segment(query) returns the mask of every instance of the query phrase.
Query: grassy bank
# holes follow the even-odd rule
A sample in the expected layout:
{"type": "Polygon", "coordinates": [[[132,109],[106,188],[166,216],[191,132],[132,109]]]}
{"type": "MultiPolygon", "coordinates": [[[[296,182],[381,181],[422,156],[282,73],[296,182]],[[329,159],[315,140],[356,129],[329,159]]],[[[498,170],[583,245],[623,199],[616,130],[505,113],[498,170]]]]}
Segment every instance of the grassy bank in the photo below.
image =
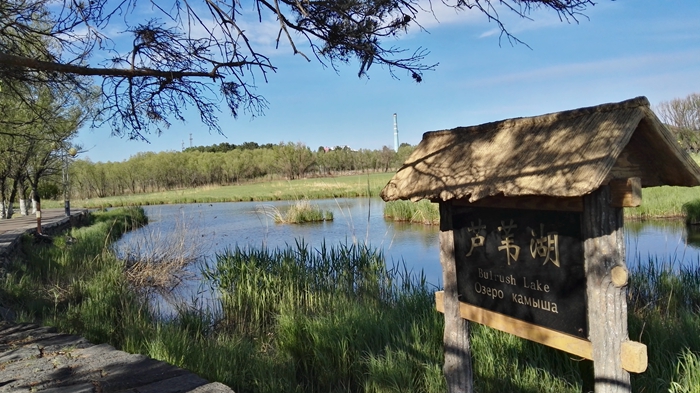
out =
{"type": "Polygon", "coordinates": [[[18,321],[37,322],[56,326],[62,331],[83,335],[93,342],[109,342],[118,347],[123,347],[131,337],[151,322],[149,314],[142,306],[141,299],[133,292],[125,278],[123,262],[119,261],[109,249],[109,244],[128,230],[146,223],[147,219],[140,208],[90,214],[91,226],[72,230],[64,235],[53,237],[53,244],[35,244],[31,236],[26,236],[22,243],[23,258],[14,260],[7,268],[7,273],[0,281],[0,301],[2,305],[16,311],[18,321]]]}
{"type": "MultiPolygon", "coordinates": [[[[20,320],[29,320],[58,326],[64,332],[80,334],[95,342],[108,342],[124,350],[148,355],[191,370],[206,378],[228,384],[240,392],[445,392],[442,376],[442,316],[434,310],[433,287],[402,269],[388,270],[382,254],[363,246],[341,244],[313,249],[301,243],[284,249],[233,249],[217,257],[204,272],[206,282],[218,293],[219,307],[214,311],[180,305],[177,315],[164,321],[153,317],[147,304],[148,288],[131,278],[133,264],[116,259],[108,243],[128,228],[142,221],[140,208],[99,214],[91,227],[72,230],[68,236],[57,236],[53,245],[35,245],[27,238],[23,248],[27,259],[14,261],[0,283],[2,305],[16,309],[20,320]]],[[[649,345],[649,371],[632,377],[634,391],[657,392],[692,392],[700,383],[700,268],[680,270],[651,263],[631,273],[629,300],[630,337],[649,345]]],[[[471,332],[476,389],[480,392],[580,392],[579,364],[567,354],[473,323],[471,332]]]]}
{"type": "MultiPolygon", "coordinates": [[[[667,218],[682,218],[691,217],[696,220],[700,220],[700,187],[672,187],[665,186],[661,187],[646,188],[642,190],[642,206],[634,208],[624,208],[625,219],[640,220],[667,218]]],[[[427,224],[439,224],[439,218],[438,205],[422,200],[418,202],[402,201],[389,202],[385,205],[384,216],[395,221],[402,221],[427,224]]]]}
{"type": "Polygon", "coordinates": [[[683,205],[700,199],[700,187],[675,187],[664,186],[660,187],[644,188],[642,191],[642,205],[639,207],[625,209],[625,217],[632,219],[671,218],[681,218],[685,217],[683,209],[683,205]]]}
{"type": "MultiPolygon", "coordinates": [[[[71,201],[72,206],[90,208],[124,206],[137,206],[163,204],[228,202],[290,200],[378,196],[380,191],[389,181],[394,173],[373,173],[371,174],[283,181],[260,182],[229,186],[211,186],[163,192],[71,201]]],[[[62,207],[62,201],[42,201],[43,207],[62,207]]]]}

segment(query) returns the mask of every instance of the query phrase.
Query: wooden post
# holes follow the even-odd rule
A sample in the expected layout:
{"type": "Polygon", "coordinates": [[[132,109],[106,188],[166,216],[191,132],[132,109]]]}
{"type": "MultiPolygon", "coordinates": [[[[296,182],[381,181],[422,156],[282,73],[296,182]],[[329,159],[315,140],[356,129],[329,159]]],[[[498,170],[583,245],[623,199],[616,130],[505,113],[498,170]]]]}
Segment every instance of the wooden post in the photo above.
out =
{"type": "Polygon", "coordinates": [[[589,339],[592,344],[592,350],[595,393],[614,393],[631,392],[630,378],[629,373],[622,368],[622,351],[623,343],[628,340],[627,319],[626,286],[615,281],[613,270],[625,269],[625,247],[623,229],[623,209],[619,207],[611,207],[611,194],[609,186],[605,186],[584,197],[584,209],[582,219],[582,232],[584,240],[584,253],[587,284],[589,339]]]}
{"type": "Polygon", "coordinates": [[[444,315],[445,321],[443,341],[445,362],[443,369],[449,393],[473,393],[473,378],[469,332],[469,322],[461,317],[459,305],[454,243],[454,235],[452,221],[452,202],[439,202],[440,215],[440,232],[439,236],[440,250],[440,260],[443,271],[444,293],[444,315]]]}

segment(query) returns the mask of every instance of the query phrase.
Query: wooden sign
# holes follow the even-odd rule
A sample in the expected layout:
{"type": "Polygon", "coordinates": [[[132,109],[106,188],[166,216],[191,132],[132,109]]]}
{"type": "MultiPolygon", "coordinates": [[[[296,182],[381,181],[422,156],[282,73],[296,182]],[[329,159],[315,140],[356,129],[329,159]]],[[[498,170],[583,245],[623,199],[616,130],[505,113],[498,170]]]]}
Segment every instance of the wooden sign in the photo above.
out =
{"type": "Polygon", "coordinates": [[[474,207],[454,207],[453,218],[458,293],[460,301],[530,323],[582,338],[588,338],[586,298],[586,287],[580,213],[474,207]]]}

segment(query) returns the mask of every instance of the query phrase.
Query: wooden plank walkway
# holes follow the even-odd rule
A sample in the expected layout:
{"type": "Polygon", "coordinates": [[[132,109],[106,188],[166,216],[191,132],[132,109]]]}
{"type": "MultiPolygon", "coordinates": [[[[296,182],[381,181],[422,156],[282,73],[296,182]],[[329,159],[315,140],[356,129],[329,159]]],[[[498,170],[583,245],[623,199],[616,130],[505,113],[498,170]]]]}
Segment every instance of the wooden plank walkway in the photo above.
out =
{"type": "Polygon", "coordinates": [[[12,324],[0,321],[0,392],[91,393],[129,392],[150,393],[234,393],[230,388],[220,383],[210,383],[202,378],[183,369],[140,355],[129,354],[115,349],[107,344],[95,345],[80,337],[58,333],[52,328],[29,324],[12,324]]]}
{"type": "MultiPolygon", "coordinates": [[[[220,383],[212,383],[186,370],[140,355],[135,355],[120,351],[107,344],[93,345],[82,337],[59,333],[54,328],[28,324],[15,324],[0,320],[0,392],[93,393],[128,392],[153,393],[234,393],[229,387],[220,383]]],[[[36,218],[32,216],[0,220],[0,263],[9,259],[18,245],[22,234],[36,231],[36,218]]],[[[71,219],[83,219],[87,212],[83,210],[73,210],[70,219],[65,216],[63,209],[42,210],[42,233],[52,233],[69,224],[71,219]]]]}
{"type": "MultiPolygon", "coordinates": [[[[0,264],[4,265],[18,246],[21,236],[26,233],[36,233],[37,225],[37,220],[34,215],[30,215],[6,219],[0,219],[0,264]]],[[[81,209],[72,209],[70,218],[65,215],[64,209],[42,209],[42,233],[49,234],[54,233],[69,225],[86,219],[87,215],[87,210],[81,209]]]]}

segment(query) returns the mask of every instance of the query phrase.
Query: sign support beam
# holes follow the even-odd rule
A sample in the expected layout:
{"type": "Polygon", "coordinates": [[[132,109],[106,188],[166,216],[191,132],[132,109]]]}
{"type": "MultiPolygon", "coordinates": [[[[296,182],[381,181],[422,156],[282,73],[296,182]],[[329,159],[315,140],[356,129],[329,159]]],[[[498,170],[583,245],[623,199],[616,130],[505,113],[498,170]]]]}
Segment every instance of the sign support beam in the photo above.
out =
{"type": "Polygon", "coordinates": [[[439,205],[440,217],[440,231],[439,235],[440,251],[440,261],[442,266],[444,287],[444,317],[445,321],[443,341],[445,362],[443,367],[443,371],[446,379],[448,393],[474,393],[473,375],[470,340],[469,335],[469,322],[461,317],[459,307],[454,233],[452,222],[452,203],[442,201],[439,205]]]}
{"type": "Polygon", "coordinates": [[[613,270],[625,269],[625,245],[623,229],[623,209],[619,207],[611,207],[611,194],[610,187],[604,186],[584,197],[584,209],[582,219],[582,233],[584,241],[584,256],[587,286],[589,339],[592,344],[592,353],[594,368],[594,384],[596,393],[622,393],[631,392],[630,375],[622,367],[622,344],[628,340],[626,286],[616,285],[613,270]]]}

